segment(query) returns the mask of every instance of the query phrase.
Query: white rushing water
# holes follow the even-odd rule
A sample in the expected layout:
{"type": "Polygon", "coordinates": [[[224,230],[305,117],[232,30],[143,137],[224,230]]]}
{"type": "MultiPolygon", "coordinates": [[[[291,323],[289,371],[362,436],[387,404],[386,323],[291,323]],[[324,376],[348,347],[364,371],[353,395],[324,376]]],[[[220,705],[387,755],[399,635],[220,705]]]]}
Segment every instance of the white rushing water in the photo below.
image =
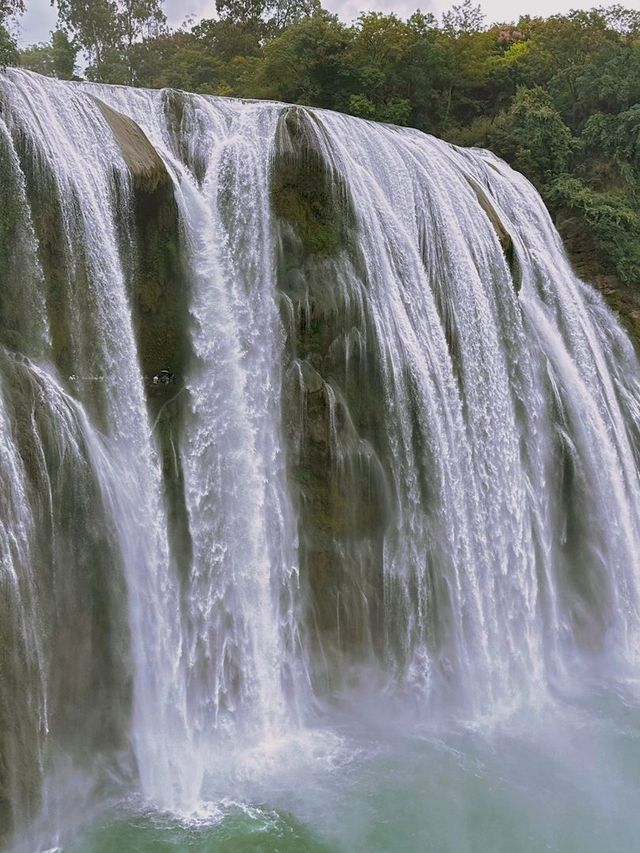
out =
{"type": "Polygon", "coordinates": [[[3,180],[0,240],[0,638],[7,653],[0,663],[0,818],[20,831],[36,817],[56,844],[73,790],[86,790],[85,802],[132,788],[163,809],[189,814],[209,788],[219,792],[238,749],[294,741],[334,700],[366,702],[380,690],[426,719],[495,720],[593,678],[636,679],[640,662],[640,371],[631,343],[599,296],[574,275],[545,207],[530,183],[486,151],[461,150],[423,134],[317,110],[291,110],[283,105],[52,81],[24,71],[0,75],[0,172],[3,180]],[[175,298],[187,306],[177,334],[186,341],[183,373],[162,389],[146,371],[140,328],[160,305],[138,315],[136,283],[144,250],[139,210],[152,203],[131,178],[123,153],[96,98],[138,123],[167,167],[181,274],[175,298]],[[328,236],[320,248],[304,230],[306,215],[328,236]]]}

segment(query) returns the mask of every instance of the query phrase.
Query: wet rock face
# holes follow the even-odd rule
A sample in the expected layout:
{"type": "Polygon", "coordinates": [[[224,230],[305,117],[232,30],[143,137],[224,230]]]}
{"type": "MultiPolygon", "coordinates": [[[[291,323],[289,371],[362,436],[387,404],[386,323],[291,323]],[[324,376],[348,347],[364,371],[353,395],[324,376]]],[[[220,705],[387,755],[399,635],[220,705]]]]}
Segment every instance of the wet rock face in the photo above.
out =
{"type": "Polygon", "coordinates": [[[504,226],[500,217],[495,209],[488,193],[476,182],[472,182],[467,175],[467,179],[474,190],[478,202],[484,211],[496,233],[511,273],[516,290],[519,292],[521,285],[521,272],[519,268],[516,254],[511,236],[504,226]]]}
{"type": "MultiPolygon", "coordinates": [[[[133,229],[135,243],[132,298],[141,362],[151,399],[165,399],[175,382],[153,382],[165,370],[178,379],[183,376],[187,359],[188,317],[187,285],[180,247],[180,228],[172,181],[160,156],[136,122],[108,106],[98,98],[92,96],[117,141],[130,174],[133,194],[133,229]]],[[[126,222],[125,229],[132,223],[126,222]]]]}
{"type": "Polygon", "coordinates": [[[314,120],[302,110],[292,107],[281,118],[272,165],[271,196],[278,229],[278,269],[284,321],[288,332],[285,371],[285,415],[290,451],[290,481],[299,506],[300,565],[313,627],[311,641],[319,651],[314,674],[319,691],[338,686],[349,674],[340,665],[346,659],[357,664],[375,655],[381,640],[381,607],[383,591],[382,541],[390,504],[385,470],[380,461],[385,452],[381,388],[374,352],[372,324],[367,314],[366,300],[353,299],[344,282],[356,280],[363,293],[367,283],[358,277],[359,263],[355,210],[343,179],[323,157],[314,120]]]}
{"type": "Polygon", "coordinates": [[[599,259],[599,254],[592,235],[585,230],[581,222],[570,211],[560,210],[557,214],[555,223],[562,237],[574,268],[578,275],[594,285],[601,293],[609,305],[618,315],[634,344],[636,351],[640,351],[640,281],[636,288],[624,283],[616,275],[605,272],[599,259]]]}
{"type": "Polygon", "coordinates": [[[179,217],[172,185],[160,185],[151,191],[139,189],[134,192],[135,244],[132,302],[141,364],[150,397],[165,399],[167,394],[175,393],[185,374],[189,350],[188,285],[181,250],[179,217]],[[154,381],[154,377],[164,378],[167,372],[172,381],[154,381]]]}
{"type": "Polygon", "coordinates": [[[152,193],[161,185],[168,186],[171,182],[165,165],[159,155],[138,124],[130,118],[115,110],[96,97],[91,95],[111,130],[120,148],[124,159],[133,179],[134,187],[147,193],[152,193]]]}

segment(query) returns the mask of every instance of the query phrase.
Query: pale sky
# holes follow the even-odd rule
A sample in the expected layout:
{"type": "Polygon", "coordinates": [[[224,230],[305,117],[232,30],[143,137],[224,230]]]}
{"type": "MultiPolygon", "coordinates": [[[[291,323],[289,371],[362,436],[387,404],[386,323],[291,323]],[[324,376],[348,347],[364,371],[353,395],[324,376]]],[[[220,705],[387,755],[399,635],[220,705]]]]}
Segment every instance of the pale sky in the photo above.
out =
{"type": "MultiPolygon", "coordinates": [[[[588,2],[581,0],[480,0],[488,22],[516,20],[521,14],[548,16],[552,14],[566,12],[574,8],[589,8],[602,5],[611,5],[615,0],[595,0],[588,2]]],[[[344,21],[351,21],[363,10],[375,10],[396,13],[404,19],[419,7],[424,11],[430,11],[438,15],[459,0],[383,0],[324,0],[323,6],[339,14],[344,21]]],[[[20,44],[24,45],[47,40],[56,20],[56,11],[51,8],[50,0],[26,0],[27,11],[20,20],[16,32],[20,44]]],[[[190,15],[196,18],[213,17],[215,10],[215,0],[166,0],[164,6],[170,26],[176,28],[190,15]]],[[[640,9],[640,0],[618,0],[625,8],[640,9]]]]}

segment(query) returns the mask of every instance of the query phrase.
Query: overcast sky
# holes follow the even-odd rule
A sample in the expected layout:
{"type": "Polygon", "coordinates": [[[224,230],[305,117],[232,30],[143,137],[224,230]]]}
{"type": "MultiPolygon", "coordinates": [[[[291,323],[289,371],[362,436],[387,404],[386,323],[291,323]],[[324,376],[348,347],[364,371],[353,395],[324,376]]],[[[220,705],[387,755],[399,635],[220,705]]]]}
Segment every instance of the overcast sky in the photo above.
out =
{"type": "MultiPolygon", "coordinates": [[[[588,2],[581,0],[481,0],[481,5],[489,22],[515,20],[520,14],[547,15],[569,11],[573,8],[587,8],[600,5],[609,5],[615,0],[595,0],[588,2]]],[[[391,0],[324,0],[323,6],[339,14],[345,22],[354,19],[361,11],[372,9],[396,13],[402,17],[408,17],[418,6],[424,11],[430,11],[438,15],[458,0],[391,0]]],[[[21,19],[16,33],[21,45],[48,40],[49,33],[55,24],[56,12],[51,8],[50,0],[26,0],[27,11],[21,19]]],[[[170,25],[177,28],[189,15],[197,18],[214,16],[215,0],[166,0],[164,6],[170,25]]],[[[623,6],[640,10],[640,0],[620,0],[623,6]]]]}

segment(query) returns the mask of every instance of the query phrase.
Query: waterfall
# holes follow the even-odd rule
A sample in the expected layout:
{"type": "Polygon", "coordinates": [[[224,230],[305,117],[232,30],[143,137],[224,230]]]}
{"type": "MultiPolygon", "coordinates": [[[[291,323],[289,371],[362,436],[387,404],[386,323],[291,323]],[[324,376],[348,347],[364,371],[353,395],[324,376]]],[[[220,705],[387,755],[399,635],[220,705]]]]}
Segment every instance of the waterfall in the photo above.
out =
{"type": "Polygon", "coordinates": [[[86,791],[84,803],[134,790],[162,809],[190,813],[242,744],[269,744],[316,723],[333,703],[382,692],[412,704],[420,715],[486,720],[591,677],[632,677],[640,662],[640,370],[632,345],[599,294],[574,275],[546,208],[530,183],[488,152],[460,149],[423,134],[318,110],[181,93],[61,82],[13,69],[0,75],[0,636],[0,825],[17,838],[36,819],[62,834],[73,789],[86,791]]]}

